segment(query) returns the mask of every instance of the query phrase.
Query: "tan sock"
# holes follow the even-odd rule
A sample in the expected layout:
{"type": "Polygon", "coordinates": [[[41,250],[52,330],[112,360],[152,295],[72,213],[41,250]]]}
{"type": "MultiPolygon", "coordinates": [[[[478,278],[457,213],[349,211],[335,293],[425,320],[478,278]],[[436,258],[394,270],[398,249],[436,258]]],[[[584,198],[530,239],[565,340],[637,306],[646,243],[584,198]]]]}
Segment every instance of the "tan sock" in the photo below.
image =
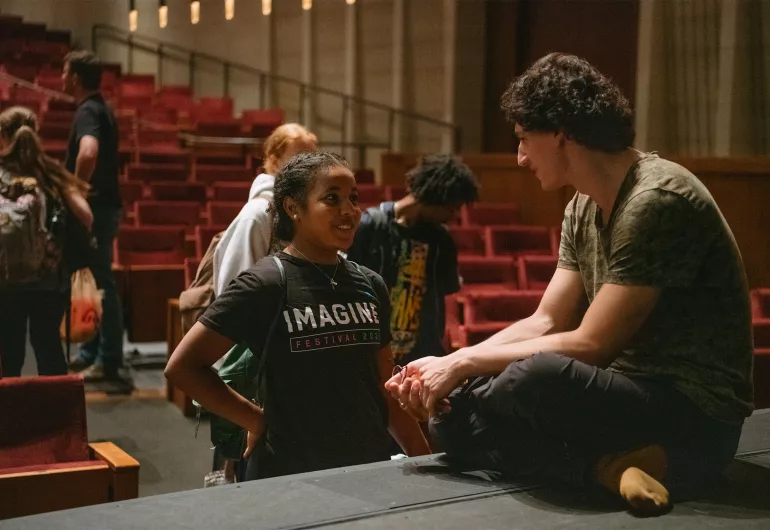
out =
{"type": "Polygon", "coordinates": [[[665,478],[667,470],[667,457],[663,447],[656,445],[651,445],[630,452],[606,455],[599,460],[596,470],[596,474],[599,482],[610,490],[621,495],[635,511],[649,515],[661,512],[669,506],[669,493],[661,482],[665,478]]]}

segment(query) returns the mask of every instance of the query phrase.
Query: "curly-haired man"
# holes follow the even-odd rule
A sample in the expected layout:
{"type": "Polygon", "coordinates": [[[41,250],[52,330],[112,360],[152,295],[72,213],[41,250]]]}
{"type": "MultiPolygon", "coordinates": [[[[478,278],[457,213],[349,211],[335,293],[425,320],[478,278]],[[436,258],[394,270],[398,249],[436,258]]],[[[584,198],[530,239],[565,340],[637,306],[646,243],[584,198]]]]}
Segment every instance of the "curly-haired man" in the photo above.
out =
{"type": "Polygon", "coordinates": [[[599,484],[622,496],[636,510],[652,514],[665,509],[673,498],[689,497],[721,473],[734,456],[744,419],[752,410],[752,337],[747,282],[740,254],[730,229],[709,192],[693,174],[677,164],[632,148],[634,133],[628,102],[616,85],[586,61],[566,54],[551,54],[535,62],[503,95],[501,106],[519,138],[518,162],[531,170],[547,190],[570,185],[578,190],[564,212],[558,267],[536,312],[481,343],[444,357],[419,359],[386,385],[393,395],[416,414],[435,411],[448,395],[452,412],[435,414],[430,418],[433,437],[449,456],[466,464],[522,475],[532,475],[585,487],[599,484]]]}

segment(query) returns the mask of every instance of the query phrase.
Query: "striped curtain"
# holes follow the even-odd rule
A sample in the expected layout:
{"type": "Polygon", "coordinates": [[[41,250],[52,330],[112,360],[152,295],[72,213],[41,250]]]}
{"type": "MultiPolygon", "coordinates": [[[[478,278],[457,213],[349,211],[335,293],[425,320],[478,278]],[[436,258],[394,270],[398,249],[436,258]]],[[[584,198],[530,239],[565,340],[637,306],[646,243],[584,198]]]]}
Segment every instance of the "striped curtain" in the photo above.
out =
{"type": "Polygon", "coordinates": [[[720,0],[677,0],[659,2],[663,34],[661,45],[660,68],[667,81],[659,104],[663,106],[666,132],[666,152],[693,156],[706,155],[712,152],[715,141],[715,119],[717,107],[719,71],[720,17],[720,0]]]}

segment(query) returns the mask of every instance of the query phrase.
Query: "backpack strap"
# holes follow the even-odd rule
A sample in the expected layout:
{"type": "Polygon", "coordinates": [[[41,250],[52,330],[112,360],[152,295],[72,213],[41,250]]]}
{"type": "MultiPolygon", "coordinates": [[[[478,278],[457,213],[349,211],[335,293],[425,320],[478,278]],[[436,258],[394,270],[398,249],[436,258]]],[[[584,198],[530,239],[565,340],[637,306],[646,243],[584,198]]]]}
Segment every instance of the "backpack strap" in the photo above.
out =
{"type": "Polygon", "coordinates": [[[362,276],[369,287],[371,289],[372,295],[380,306],[380,301],[373,283],[371,279],[363,270],[359,264],[351,261],[351,262],[355,267],[358,273],[362,276]]]}
{"type": "MultiPolygon", "coordinates": [[[[265,375],[265,370],[270,347],[270,344],[287,298],[287,284],[284,266],[278,256],[274,255],[272,257],[278,269],[280,276],[280,283],[282,287],[282,292],[280,301],[278,305],[278,309],[271,323],[267,333],[259,359],[256,375],[257,379],[257,389],[261,387],[263,379],[265,375]]],[[[264,409],[265,395],[266,393],[261,393],[260,400],[262,401],[261,405],[264,409]]]]}

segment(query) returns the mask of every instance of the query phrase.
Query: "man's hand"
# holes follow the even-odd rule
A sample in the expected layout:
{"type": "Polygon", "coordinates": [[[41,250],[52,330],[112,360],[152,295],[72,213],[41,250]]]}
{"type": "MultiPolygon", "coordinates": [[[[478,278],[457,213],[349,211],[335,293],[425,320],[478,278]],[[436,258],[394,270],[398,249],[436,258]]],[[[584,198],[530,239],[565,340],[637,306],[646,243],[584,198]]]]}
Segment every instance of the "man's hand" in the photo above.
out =
{"type": "Polygon", "coordinates": [[[412,362],[386,382],[385,387],[399,403],[403,409],[420,421],[425,421],[429,416],[439,412],[448,412],[450,403],[445,398],[458,384],[461,380],[454,367],[457,363],[452,355],[445,357],[425,357],[412,362]]]}
{"type": "Polygon", "coordinates": [[[453,354],[442,357],[431,357],[429,361],[421,364],[418,370],[420,398],[423,405],[432,415],[438,412],[437,407],[452,391],[460,385],[465,377],[462,373],[461,368],[462,352],[459,350],[453,354]]]}

